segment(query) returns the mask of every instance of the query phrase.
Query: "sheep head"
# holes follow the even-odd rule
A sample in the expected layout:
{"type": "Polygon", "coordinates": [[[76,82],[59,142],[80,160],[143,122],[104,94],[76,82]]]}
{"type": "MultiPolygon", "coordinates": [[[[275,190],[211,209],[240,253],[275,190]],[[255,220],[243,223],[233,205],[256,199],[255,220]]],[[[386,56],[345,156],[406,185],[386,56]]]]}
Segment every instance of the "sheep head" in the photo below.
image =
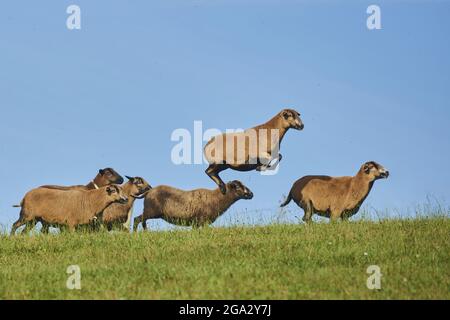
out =
{"type": "Polygon", "coordinates": [[[108,196],[112,201],[113,202],[117,202],[123,204],[127,203],[128,201],[128,199],[123,192],[123,191],[121,187],[117,185],[110,185],[105,188],[108,196]]]}
{"type": "Polygon", "coordinates": [[[227,186],[227,191],[229,191],[239,199],[244,199],[248,200],[253,198],[253,194],[251,190],[248,188],[241,182],[237,180],[228,183],[227,186]]]}
{"type": "Polygon", "coordinates": [[[104,169],[100,169],[98,174],[96,178],[94,179],[96,183],[99,187],[105,186],[113,184],[122,184],[124,181],[123,177],[117,173],[114,169],[110,168],[106,168],[104,169]]]}
{"type": "Polygon", "coordinates": [[[283,128],[292,128],[298,130],[302,130],[304,129],[304,125],[300,117],[300,113],[293,109],[283,109],[279,114],[283,128]]]}
{"type": "Polygon", "coordinates": [[[130,194],[133,198],[139,199],[141,198],[152,189],[151,185],[144,179],[141,177],[136,177],[124,176],[129,180],[128,183],[132,186],[130,194]]]}
{"type": "Polygon", "coordinates": [[[384,179],[388,178],[389,174],[389,171],[387,170],[381,165],[374,161],[370,161],[363,164],[360,170],[360,172],[362,172],[372,181],[380,179],[384,179]]]}

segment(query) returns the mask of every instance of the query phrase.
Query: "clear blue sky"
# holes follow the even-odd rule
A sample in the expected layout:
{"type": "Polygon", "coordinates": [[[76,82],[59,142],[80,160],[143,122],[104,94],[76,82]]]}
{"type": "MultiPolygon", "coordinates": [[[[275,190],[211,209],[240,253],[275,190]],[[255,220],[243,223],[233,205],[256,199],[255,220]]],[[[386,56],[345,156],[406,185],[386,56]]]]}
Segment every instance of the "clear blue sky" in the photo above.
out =
{"type": "MultiPolygon", "coordinates": [[[[166,184],[181,188],[216,187],[204,173],[206,165],[176,166],[170,160],[171,149],[176,144],[170,140],[171,132],[178,128],[192,129],[194,120],[202,120],[205,128],[246,128],[266,121],[284,107],[293,107],[302,113],[306,130],[289,132],[280,148],[284,157],[280,171],[276,176],[260,176],[257,172],[244,173],[225,171],[221,177],[226,181],[238,178],[254,191],[255,197],[250,201],[240,201],[216,224],[220,225],[261,216],[269,220],[276,216],[276,207],[296,179],[307,174],[351,175],[367,160],[376,160],[391,171],[390,179],[377,182],[366,202],[368,206],[381,210],[394,208],[400,210],[425,202],[428,194],[448,203],[450,174],[449,126],[450,112],[450,1],[285,1],[283,5],[276,1],[24,1],[16,0],[2,3],[0,13],[0,178],[2,182],[0,202],[0,224],[8,226],[18,217],[18,210],[11,208],[31,188],[44,184],[77,184],[89,182],[99,168],[110,166],[122,174],[143,176],[153,185],[166,184]],[[382,30],[369,31],[366,27],[366,7],[373,3],[381,5],[382,30]],[[74,3],[81,7],[82,30],[70,31],[66,28],[66,7],[74,3]]],[[[300,210],[291,204],[286,218],[294,220],[300,210]]],[[[137,203],[135,214],[141,213],[142,203],[137,203]]]]}

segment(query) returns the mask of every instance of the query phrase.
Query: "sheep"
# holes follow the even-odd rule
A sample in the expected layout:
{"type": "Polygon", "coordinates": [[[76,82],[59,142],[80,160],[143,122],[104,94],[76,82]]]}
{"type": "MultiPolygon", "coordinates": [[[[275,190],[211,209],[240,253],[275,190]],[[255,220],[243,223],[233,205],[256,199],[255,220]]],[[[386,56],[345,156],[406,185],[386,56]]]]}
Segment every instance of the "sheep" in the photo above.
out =
{"type": "MultiPolygon", "coordinates": [[[[122,184],[124,181],[123,177],[119,174],[112,168],[103,168],[105,169],[100,169],[98,173],[95,178],[86,185],[63,186],[55,185],[44,185],[39,187],[42,188],[63,190],[89,190],[98,189],[105,186],[113,184],[122,184]]],[[[48,233],[50,225],[41,222],[42,226],[41,233],[48,233]]],[[[30,230],[34,227],[34,223],[30,221],[26,225],[26,226],[22,232],[26,232],[30,230]]],[[[17,208],[21,205],[13,205],[17,208]]]]}
{"type": "Polygon", "coordinates": [[[389,171],[379,164],[373,161],[370,161],[363,164],[357,174],[352,177],[307,176],[296,181],[293,185],[285,201],[281,204],[281,208],[285,206],[293,199],[296,204],[304,210],[303,222],[311,222],[313,214],[317,214],[329,218],[334,221],[340,218],[346,220],[357,213],[361,205],[368,195],[375,181],[389,176],[389,171]]]}
{"type": "Polygon", "coordinates": [[[125,230],[129,230],[129,224],[127,229],[125,223],[130,220],[133,206],[135,200],[143,197],[151,188],[151,187],[146,180],[140,177],[131,177],[125,176],[129,181],[122,186],[123,193],[128,197],[128,201],[124,204],[116,203],[112,204],[104,210],[102,222],[107,228],[110,232],[114,228],[119,228],[121,227],[125,230]]]}
{"type": "Polygon", "coordinates": [[[122,188],[116,185],[111,185],[101,188],[87,191],[81,190],[64,190],[41,188],[37,188],[27,193],[21,203],[20,218],[13,224],[11,235],[15,235],[16,229],[29,222],[35,223],[37,221],[44,222],[51,225],[66,226],[70,231],[74,231],[76,226],[89,224],[101,217],[102,212],[111,204],[116,202],[125,203],[129,200],[123,193],[122,188]]]}
{"type": "Polygon", "coordinates": [[[183,226],[191,226],[195,228],[211,224],[229,208],[232,204],[241,199],[253,199],[253,193],[239,181],[235,180],[226,184],[227,192],[224,196],[218,187],[216,190],[202,189],[198,189],[190,191],[185,191],[167,186],[159,186],[151,190],[145,197],[143,214],[135,218],[133,230],[136,231],[140,223],[142,223],[143,229],[146,230],[146,220],[161,218],[170,223],[183,226]]]}
{"type": "Polygon", "coordinates": [[[209,164],[205,172],[219,187],[222,193],[225,194],[226,190],[224,181],[219,177],[219,173],[227,169],[231,169],[239,171],[248,171],[255,170],[260,171],[273,170],[283,157],[278,151],[281,142],[289,128],[293,128],[297,130],[303,130],[304,126],[298,112],[292,109],[284,109],[266,123],[238,133],[226,133],[214,137],[205,145],[204,152],[205,158],[209,164]]]}

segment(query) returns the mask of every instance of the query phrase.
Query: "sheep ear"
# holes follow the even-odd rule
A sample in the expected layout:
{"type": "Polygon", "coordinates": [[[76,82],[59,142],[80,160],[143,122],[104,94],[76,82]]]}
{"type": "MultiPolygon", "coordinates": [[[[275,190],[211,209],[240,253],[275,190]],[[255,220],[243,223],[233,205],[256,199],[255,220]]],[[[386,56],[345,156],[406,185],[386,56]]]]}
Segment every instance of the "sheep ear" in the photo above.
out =
{"type": "Polygon", "coordinates": [[[109,185],[106,189],[106,190],[109,196],[110,194],[111,196],[112,191],[110,186],[109,185]]]}
{"type": "Polygon", "coordinates": [[[134,178],[129,176],[125,176],[128,180],[133,182],[134,178]]]}
{"type": "Polygon", "coordinates": [[[288,119],[290,115],[291,114],[287,111],[283,111],[282,115],[284,119],[288,119]]]}
{"type": "Polygon", "coordinates": [[[370,172],[370,168],[369,164],[366,163],[363,168],[364,172],[367,174],[371,173],[370,172]]]}
{"type": "Polygon", "coordinates": [[[104,170],[102,169],[100,169],[99,172],[99,174],[103,175],[104,174],[104,170]]]}

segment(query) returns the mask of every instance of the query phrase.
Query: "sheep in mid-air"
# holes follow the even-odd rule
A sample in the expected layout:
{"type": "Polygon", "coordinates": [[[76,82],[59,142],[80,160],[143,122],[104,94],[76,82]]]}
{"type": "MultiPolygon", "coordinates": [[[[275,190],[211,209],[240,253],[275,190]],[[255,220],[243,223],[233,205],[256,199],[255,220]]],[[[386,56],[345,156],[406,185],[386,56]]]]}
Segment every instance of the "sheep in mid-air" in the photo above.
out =
{"type": "Polygon", "coordinates": [[[231,169],[239,171],[249,171],[253,170],[262,171],[275,167],[282,157],[279,153],[279,146],[286,133],[290,128],[302,130],[304,126],[297,111],[292,109],[284,109],[269,121],[261,125],[248,129],[243,132],[221,134],[212,138],[206,145],[204,149],[205,157],[209,164],[205,172],[219,187],[222,193],[226,192],[225,182],[219,177],[219,173],[227,169],[231,169]]]}

